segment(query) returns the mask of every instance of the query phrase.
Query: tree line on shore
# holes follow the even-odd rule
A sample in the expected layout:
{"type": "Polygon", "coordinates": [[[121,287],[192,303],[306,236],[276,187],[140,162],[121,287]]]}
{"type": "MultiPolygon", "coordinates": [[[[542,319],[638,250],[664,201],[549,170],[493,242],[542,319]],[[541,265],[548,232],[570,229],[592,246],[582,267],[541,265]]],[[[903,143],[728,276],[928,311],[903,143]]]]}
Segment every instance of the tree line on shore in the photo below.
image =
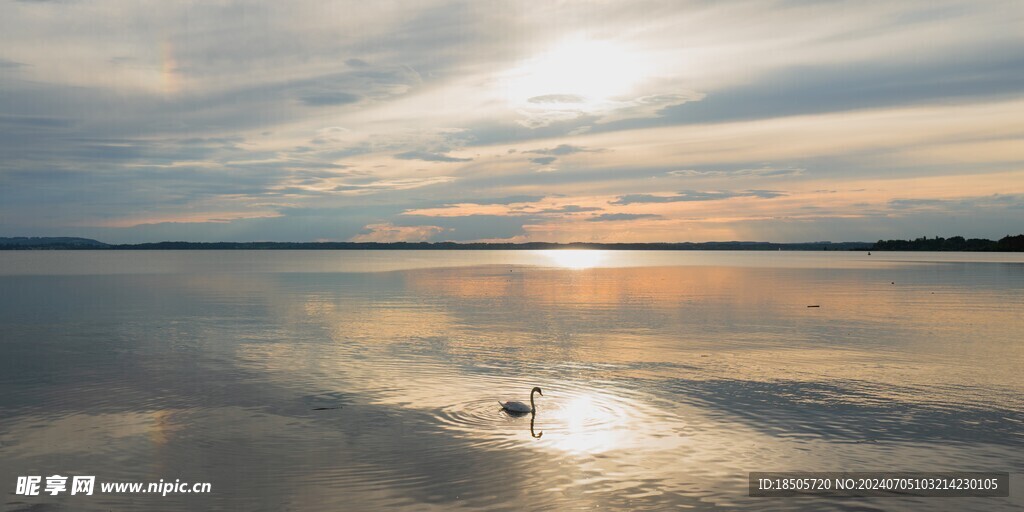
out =
{"type": "Polygon", "coordinates": [[[946,238],[937,236],[933,238],[923,237],[912,240],[880,240],[873,245],[872,250],[883,251],[956,251],[979,252],[1024,252],[1024,234],[1013,236],[1006,236],[997,241],[975,238],[966,239],[961,236],[946,238]]]}
{"type": "Polygon", "coordinates": [[[516,243],[402,242],[202,242],[170,241],[134,244],[108,244],[91,239],[68,237],[26,237],[0,238],[0,250],[386,250],[541,250],[564,249],[627,250],[746,250],[765,251],[789,250],[818,251],[961,251],[984,252],[1024,252],[1024,234],[1007,236],[996,241],[978,238],[950,237],[922,237],[911,240],[880,240],[876,242],[825,242],[785,243],[732,241],[718,242],[646,243],[558,243],[538,242],[516,243]]]}

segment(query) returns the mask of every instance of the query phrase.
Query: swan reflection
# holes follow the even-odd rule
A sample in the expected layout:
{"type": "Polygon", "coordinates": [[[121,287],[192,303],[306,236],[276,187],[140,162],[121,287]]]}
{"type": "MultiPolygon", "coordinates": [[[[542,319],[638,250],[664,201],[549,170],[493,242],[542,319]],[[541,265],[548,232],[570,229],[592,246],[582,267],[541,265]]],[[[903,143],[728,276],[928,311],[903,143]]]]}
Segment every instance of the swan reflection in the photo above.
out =
{"type": "Polygon", "coordinates": [[[543,431],[539,433],[535,432],[535,422],[537,409],[535,404],[534,395],[538,394],[543,397],[543,393],[540,387],[535,387],[531,390],[530,399],[530,405],[528,406],[521,402],[516,402],[510,401],[503,403],[499,401],[504,413],[508,414],[509,416],[516,417],[522,416],[528,413],[530,414],[530,429],[531,437],[539,439],[543,436],[543,431]]]}

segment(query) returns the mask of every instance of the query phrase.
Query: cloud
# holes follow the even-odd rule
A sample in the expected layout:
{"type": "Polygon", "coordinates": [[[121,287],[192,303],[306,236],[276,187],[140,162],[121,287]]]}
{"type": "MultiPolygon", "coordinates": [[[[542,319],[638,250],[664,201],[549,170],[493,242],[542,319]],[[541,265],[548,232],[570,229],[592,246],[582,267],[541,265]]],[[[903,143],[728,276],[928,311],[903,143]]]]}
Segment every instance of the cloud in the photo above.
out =
{"type": "Polygon", "coordinates": [[[454,157],[441,153],[437,153],[425,151],[408,151],[394,155],[395,158],[405,160],[419,160],[431,162],[468,162],[474,160],[471,158],[464,158],[454,157]]]}
{"type": "Polygon", "coordinates": [[[430,207],[407,210],[406,215],[430,217],[462,218],[488,216],[492,218],[517,217],[539,221],[564,215],[604,210],[596,206],[583,206],[576,204],[561,204],[559,199],[549,200],[543,196],[521,196],[500,201],[476,200],[469,202],[450,203],[435,207],[430,207]]]}
{"type": "Polygon", "coordinates": [[[621,221],[634,220],[644,218],[661,218],[661,215],[651,214],[643,214],[621,213],[613,213],[611,214],[603,214],[587,218],[586,220],[592,222],[621,221]]]}
{"type": "Polygon", "coordinates": [[[890,207],[898,210],[921,209],[934,209],[951,203],[951,201],[938,199],[895,199],[888,202],[890,207]]]}
{"type": "Polygon", "coordinates": [[[537,218],[533,216],[475,215],[467,215],[447,217],[436,217],[404,214],[394,222],[404,226],[424,225],[433,226],[440,226],[446,229],[444,239],[455,241],[467,241],[497,238],[509,238],[524,234],[524,226],[537,222],[537,218]]]}
{"type": "Polygon", "coordinates": [[[786,196],[784,192],[768,190],[749,190],[745,191],[711,191],[707,192],[697,191],[684,191],[674,195],[632,194],[621,196],[609,204],[624,205],[639,203],[662,203],[685,202],[714,201],[742,197],[755,197],[765,199],[786,196]]]}
{"type": "Polygon", "coordinates": [[[547,208],[536,211],[536,213],[541,214],[571,213],[576,213],[596,211],[604,210],[599,207],[584,207],[577,205],[565,205],[565,206],[554,208],[547,208]]]}
{"type": "Polygon", "coordinates": [[[446,228],[431,225],[415,226],[397,226],[390,223],[367,224],[362,232],[350,238],[350,242],[378,242],[382,243],[397,242],[418,242],[427,241],[439,234],[445,232],[446,228]]]}
{"type": "Polygon", "coordinates": [[[747,83],[734,85],[708,92],[705,99],[668,106],[655,118],[627,121],[598,129],[617,130],[657,125],[695,124],[757,119],[928,103],[943,99],[963,101],[970,98],[988,98],[1024,94],[1024,55],[1001,48],[993,47],[979,52],[988,54],[983,58],[965,48],[916,62],[895,62],[885,59],[859,63],[855,66],[840,64],[795,65],[769,71],[747,83]]]}
{"type": "Polygon", "coordinates": [[[319,92],[306,94],[300,97],[300,101],[306,105],[311,106],[329,106],[350,104],[358,102],[361,98],[357,95],[345,92],[336,91],[334,92],[319,92]]]}
{"type": "Polygon", "coordinates": [[[546,197],[542,195],[515,195],[495,198],[475,199],[466,203],[481,205],[506,205],[518,203],[528,203],[540,201],[546,197]]]}
{"type": "Polygon", "coordinates": [[[567,125],[573,122],[578,122],[579,126],[572,126],[572,133],[582,133],[594,126],[629,120],[658,118],[663,116],[667,109],[702,100],[706,94],[696,91],[684,91],[679,93],[646,95],[627,99],[606,99],[602,101],[591,102],[572,95],[548,95],[532,97],[517,112],[521,117],[517,122],[522,126],[535,130],[556,125],[567,125]]]}
{"type": "MultiPolygon", "coordinates": [[[[302,0],[297,5],[269,2],[143,3],[113,0],[61,3],[62,17],[44,16],[54,6],[7,2],[0,23],[0,213],[5,229],[28,234],[75,232],[84,224],[123,222],[127,219],[235,219],[227,222],[161,224],[150,233],[160,238],[346,239],[368,224],[411,222],[406,212],[484,200],[449,213],[481,213],[461,224],[423,223],[449,228],[450,237],[605,237],[726,236],[755,224],[721,219],[779,219],[764,233],[794,240],[859,236],[874,228],[917,233],[918,227],[944,226],[943,213],[981,234],[1010,225],[1021,201],[954,199],[956,195],[1020,194],[1020,113],[1024,105],[1024,51],[1015,3],[977,2],[952,9],[923,2],[882,2],[852,11],[827,2],[808,9],[779,9],[777,1],[753,0],[739,7],[713,2],[695,12],[670,2],[639,0],[639,4],[556,2],[542,9],[495,9],[485,3],[425,0],[401,9],[368,3],[337,18],[335,5],[302,0]],[[522,91],[507,87],[507,75],[547,53],[577,32],[621,53],[642,70],[613,93],[599,93],[581,72],[522,91]],[[662,222],[637,222],[628,233],[594,223],[582,234],[579,221],[610,201],[666,216],[662,222]],[[814,207],[841,217],[883,211],[869,222],[810,219],[814,207]],[[699,216],[719,219],[711,231],[699,216]],[[819,189],[840,191],[822,198],[819,189]]],[[[104,240],[146,239],[142,228],[108,229],[104,240]]]]}
{"type": "Polygon", "coordinates": [[[702,101],[706,96],[704,92],[688,91],[684,93],[651,95],[639,97],[630,100],[617,103],[611,106],[599,116],[595,124],[605,124],[620,121],[635,119],[645,119],[662,117],[668,108],[677,108],[686,104],[702,101]]]}
{"type": "Polygon", "coordinates": [[[17,62],[1,58],[0,59],[0,69],[16,69],[25,66],[25,63],[17,62]]]}
{"type": "Polygon", "coordinates": [[[795,167],[786,167],[778,168],[770,166],[764,166],[755,168],[745,168],[733,170],[696,170],[688,169],[668,171],[667,175],[681,177],[764,177],[768,178],[789,177],[802,176],[807,169],[795,167]]]}
{"type": "Polygon", "coordinates": [[[447,176],[435,176],[422,178],[388,178],[366,177],[359,179],[343,179],[341,183],[333,187],[331,191],[353,194],[366,194],[384,191],[406,190],[452,182],[455,178],[447,176]]]}
{"type": "Polygon", "coordinates": [[[898,198],[890,200],[888,204],[890,208],[903,212],[911,211],[922,212],[968,212],[978,210],[1024,209],[1024,194],[992,194],[994,195],[951,198],[898,198]]]}
{"type": "Polygon", "coordinates": [[[562,156],[579,153],[590,152],[601,152],[601,149],[589,149],[584,147],[567,144],[561,144],[552,148],[547,148],[524,151],[524,153],[558,156],[562,156]]]}
{"type": "MultiPolygon", "coordinates": [[[[580,153],[599,153],[605,151],[601,149],[590,149],[580,146],[568,144],[561,144],[551,148],[536,149],[524,151],[523,153],[533,154],[548,155],[529,159],[531,162],[542,166],[548,166],[557,161],[558,157],[568,155],[580,153]]],[[[543,167],[537,171],[546,172],[556,171],[556,167],[543,167]]]]}
{"type": "Polygon", "coordinates": [[[527,100],[530,103],[546,104],[547,103],[582,103],[586,100],[581,96],[568,94],[552,94],[550,95],[545,95],[532,97],[527,100]]]}
{"type": "Polygon", "coordinates": [[[0,114],[0,125],[7,125],[23,129],[30,128],[67,128],[75,125],[74,121],[66,118],[37,116],[20,116],[4,115],[0,114]]]}

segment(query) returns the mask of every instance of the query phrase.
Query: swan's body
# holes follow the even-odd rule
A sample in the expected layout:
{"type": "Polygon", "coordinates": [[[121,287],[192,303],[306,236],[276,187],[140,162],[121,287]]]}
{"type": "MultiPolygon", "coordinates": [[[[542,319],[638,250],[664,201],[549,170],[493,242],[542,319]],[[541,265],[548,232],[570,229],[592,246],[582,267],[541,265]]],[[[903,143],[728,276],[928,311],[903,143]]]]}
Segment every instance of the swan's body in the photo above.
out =
{"type": "Polygon", "coordinates": [[[499,402],[504,409],[509,412],[518,413],[523,414],[533,412],[533,407],[524,403],[516,401],[510,401],[503,403],[499,402]]]}
{"type": "Polygon", "coordinates": [[[516,401],[509,401],[504,403],[498,402],[505,411],[515,414],[523,414],[535,412],[534,392],[543,396],[543,393],[539,387],[535,387],[531,390],[530,399],[530,404],[528,405],[524,403],[516,401]]]}

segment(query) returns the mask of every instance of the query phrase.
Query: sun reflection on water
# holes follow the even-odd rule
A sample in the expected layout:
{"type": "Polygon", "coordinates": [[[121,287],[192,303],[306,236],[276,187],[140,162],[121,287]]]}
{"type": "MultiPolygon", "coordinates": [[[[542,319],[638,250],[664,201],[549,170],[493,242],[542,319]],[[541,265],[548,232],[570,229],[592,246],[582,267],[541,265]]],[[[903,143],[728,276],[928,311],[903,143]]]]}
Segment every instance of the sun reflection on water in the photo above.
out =
{"type": "Polygon", "coordinates": [[[559,412],[560,420],[565,426],[564,434],[552,445],[566,452],[594,454],[609,451],[618,447],[623,439],[623,432],[615,425],[605,425],[594,428],[590,426],[603,419],[599,416],[609,411],[595,410],[592,399],[588,394],[575,399],[559,412]]]}
{"type": "Polygon", "coordinates": [[[536,430],[545,432],[540,447],[574,455],[596,455],[611,452],[635,449],[649,449],[652,444],[665,448],[677,446],[680,440],[673,430],[678,424],[678,418],[630,397],[577,389],[567,390],[571,396],[559,397],[555,395],[539,404],[536,416],[536,430]]]}
{"type": "Polygon", "coordinates": [[[573,249],[569,250],[554,250],[538,251],[559,267],[570,269],[584,269],[596,267],[603,263],[607,258],[607,251],[599,250],[580,250],[573,249]]]}

